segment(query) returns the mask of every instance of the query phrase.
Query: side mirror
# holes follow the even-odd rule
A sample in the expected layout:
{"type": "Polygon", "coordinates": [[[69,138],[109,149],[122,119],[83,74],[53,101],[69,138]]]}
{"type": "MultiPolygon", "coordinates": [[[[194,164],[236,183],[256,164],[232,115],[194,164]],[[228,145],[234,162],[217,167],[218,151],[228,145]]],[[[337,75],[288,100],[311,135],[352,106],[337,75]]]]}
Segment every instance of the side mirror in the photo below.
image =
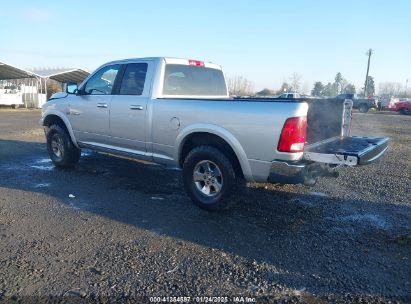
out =
{"type": "Polygon", "coordinates": [[[78,85],[75,83],[67,83],[66,88],[66,93],[71,94],[76,94],[78,91],[78,85]]]}

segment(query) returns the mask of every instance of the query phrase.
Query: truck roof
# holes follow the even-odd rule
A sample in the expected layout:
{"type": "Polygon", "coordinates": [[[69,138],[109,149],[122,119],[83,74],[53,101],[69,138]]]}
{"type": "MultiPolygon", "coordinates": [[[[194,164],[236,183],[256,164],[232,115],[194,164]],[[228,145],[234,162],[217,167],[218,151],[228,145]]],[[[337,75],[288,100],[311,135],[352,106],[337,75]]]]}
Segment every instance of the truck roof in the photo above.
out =
{"type": "Polygon", "coordinates": [[[207,62],[199,60],[182,58],[174,57],[143,57],[141,58],[132,58],[117,60],[105,63],[104,65],[111,64],[124,64],[136,62],[143,60],[158,61],[163,60],[168,64],[176,64],[189,65],[193,63],[200,63],[204,64],[205,67],[222,70],[222,66],[211,62],[207,62]]]}

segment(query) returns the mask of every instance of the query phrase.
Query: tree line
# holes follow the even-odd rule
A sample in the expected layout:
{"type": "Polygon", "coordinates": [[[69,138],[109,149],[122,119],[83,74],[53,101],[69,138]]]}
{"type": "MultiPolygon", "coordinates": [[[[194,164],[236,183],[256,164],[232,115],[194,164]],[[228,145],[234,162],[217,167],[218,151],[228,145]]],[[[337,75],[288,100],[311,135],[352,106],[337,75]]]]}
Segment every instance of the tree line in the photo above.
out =
{"type": "MultiPolygon", "coordinates": [[[[259,92],[255,92],[252,90],[253,86],[252,82],[242,76],[228,77],[228,84],[230,95],[243,96],[250,96],[254,95],[263,96],[269,96],[278,95],[287,92],[299,92],[301,88],[301,81],[302,77],[299,73],[294,73],[288,77],[288,81],[284,81],[279,89],[273,89],[265,88],[259,92]]],[[[311,95],[317,97],[333,97],[339,94],[353,94],[357,93],[356,87],[344,78],[339,71],[334,78],[334,82],[329,82],[325,84],[320,81],[315,82],[311,91],[311,95]]],[[[366,96],[375,96],[375,84],[373,76],[368,76],[368,83],[366,96]]],[[[363,88],[358,94],[363,94],[363,88]]]]}
{"type": "Polygon", "coordinates": [[[389,97],[394,96],[402,98],[410,98],[411,96],[411,91],[409,87],[407,87],[408,83],[408,81],[407,80],[405,88],[401,83],[395,82],[380,82],[379,85],[379,95],[381,96],[385,96],[389,97]]]}

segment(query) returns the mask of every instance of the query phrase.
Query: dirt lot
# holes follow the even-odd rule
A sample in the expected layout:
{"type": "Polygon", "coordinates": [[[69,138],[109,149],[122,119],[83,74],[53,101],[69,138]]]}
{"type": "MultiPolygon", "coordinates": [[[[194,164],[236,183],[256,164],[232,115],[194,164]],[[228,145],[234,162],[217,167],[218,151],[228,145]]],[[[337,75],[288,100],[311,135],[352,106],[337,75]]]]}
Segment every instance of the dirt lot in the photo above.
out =
{"type": "Polygon", "coordinates": [[[146,165],[86,151],[75,169],[59,170],[53,167],[47,156],[43,134],[37,123],[41,114],[37,111],[2,109],[0,116],[0,300],[36,301],[54,296],[95,301],[134,300],[141,302],[152,296],[249,296],[260,302],[280,301],[313,303],[320,302],[411,302],[411,116],[364,114],[354,114],[354,134],[383,135],[392,137],[390,150],[381,162],[366,167],[345,169],[337,180],[323,179],[315,187],[250,184],[240,204],[228,212],[211,214],[194,206],[183,191],[179,172],[169,171],[155,165],[146,165]]]}

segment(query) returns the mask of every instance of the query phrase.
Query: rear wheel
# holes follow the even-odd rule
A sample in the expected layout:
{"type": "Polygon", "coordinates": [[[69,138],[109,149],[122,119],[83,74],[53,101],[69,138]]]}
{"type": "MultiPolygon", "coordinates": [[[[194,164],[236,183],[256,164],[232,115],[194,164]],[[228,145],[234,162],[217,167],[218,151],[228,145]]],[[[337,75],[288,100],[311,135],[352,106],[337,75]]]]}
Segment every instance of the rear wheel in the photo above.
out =
{"type": "Polygon", "coordinates": [[[183,165],[183,177],[185,190],[195,204],[204,209],[211,210],[224,210],[230,208],[235,202],[234,194],[239,194],[238,192],[244,187],[245,181],[241,178],[237,176],[230,160],[219,150],[211,146],[198,146],[191,151],[186,158],[183,165]]]}
{"type": "Polygon", "coordinates": [[[363,113],[367,113],[369,109],[368,105],[364,104],[361,104],[359,107],[359,112],[363,113]]]}
{"type": "Polygon", "coordinates": [[[18,109],[19,108],[19,104],[14,104],[10,106],[12,107],[10,108],[14,109],[18,109]]]}
{"type": "Polygon", "coordinates": [[[76,147],[71,140],[69,135],[66,130],[59,125],[51,125],[48,129],[46,134],[47,142],[47,148],[50,158],[56,166],[61,167],[66,167],[71,166],[78,162],[81,155],[81,150],[76,147]]]}

